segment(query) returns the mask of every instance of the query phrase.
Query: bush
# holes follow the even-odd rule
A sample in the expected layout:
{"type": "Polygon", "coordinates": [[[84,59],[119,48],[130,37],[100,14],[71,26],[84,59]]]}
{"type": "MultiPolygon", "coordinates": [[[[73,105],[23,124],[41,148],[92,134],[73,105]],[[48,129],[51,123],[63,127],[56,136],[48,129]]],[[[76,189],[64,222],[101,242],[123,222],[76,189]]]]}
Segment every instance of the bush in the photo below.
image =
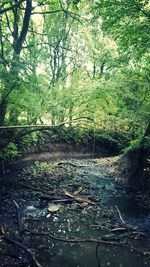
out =
{"type": "Polygon", "coordinates": [[[15,143],[11,142],[7,145],[7,147],[2,150],[0,154],[0,158],[6,160],[12,158],[10,159],[14,159],[20,155],[20,152],[19,152],[17,147],[15,143]]]}

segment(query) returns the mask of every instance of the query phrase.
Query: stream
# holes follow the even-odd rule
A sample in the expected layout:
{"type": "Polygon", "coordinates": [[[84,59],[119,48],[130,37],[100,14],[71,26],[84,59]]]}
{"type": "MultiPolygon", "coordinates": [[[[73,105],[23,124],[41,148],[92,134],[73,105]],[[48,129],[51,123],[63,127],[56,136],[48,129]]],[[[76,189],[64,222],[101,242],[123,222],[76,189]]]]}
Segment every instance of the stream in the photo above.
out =
{"type": "MultiPolygon", "coordinates": [[[[36,256],[43,267],[103,267],[107,266],[114,267],[137,267],[150,266],[150,210],[136,197],[134,193],[125,188],[115,180],[115,176],[109,171],[109,167],[100,160],[92,159],[82,159],[68,159],[63,160],[61,165],[56,167],[59,172],[59,181],[50,181],[51,173],[44,172],[48,178],[44,178],[44,174],[33,179],[50,179],[45,181],[58,190],[58,187],[61,192],[66,188],[69,192],[82,191],[77,194],[81,197],[85,196],[93,200],[96,205],[87,205],[81,208],[76,202],[68,203],[60,203],[58,211],[52,213],[48,209],[48,205],[53,202],[33,194],[16,195],[16,199],[21,207],[21,219],[24,227],[37,232],[49,232],[55,236],[60,238],[71,239],[98,239],[103,236],[107,240],[119,242],[127,242],[129,246],[120,246],[100,244],[96,249],[96,243],[73,243],[61,242],[50,238],[46,236],[34,235],[27,234],[23,236],[23,243],[27,245],[36,252],[36,256]],[[125,232],[115,231],[111,230],[123,227],[129,227],[129,231],[125,232]],[[71,163],[70,165],[65,162],[71,163]]],[[[25,168],[24,180],[29,176],[26,170],[30,165],[25,168]]],[[[54,164],[59,160],[53,160],[48,161],[54,164]]],[[[22,180],[22,174],[18,178],[22,180]]],[[[42,163],[38,162],[37,165],[42,163]]]]}

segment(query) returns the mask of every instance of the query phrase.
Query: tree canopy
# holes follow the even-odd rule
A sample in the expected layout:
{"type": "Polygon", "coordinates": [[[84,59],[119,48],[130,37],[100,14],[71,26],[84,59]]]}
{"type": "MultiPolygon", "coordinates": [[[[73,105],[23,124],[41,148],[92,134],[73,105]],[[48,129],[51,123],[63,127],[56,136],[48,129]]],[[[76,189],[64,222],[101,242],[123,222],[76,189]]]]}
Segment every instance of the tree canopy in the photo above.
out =
{"type": "MultiPolygon", "coordinates": [[[[90,1],[60,0],[44,1],[20,0],[4,1],[0,0],[0,125],[46,124],[53,125],[64,122],[70,126],[74,124],[73,120],[81,117],[93,119],[90,127],[117,131],[125,133],[136,139],[143,135],[149,122],[150,112],[150,92],[149,88],[150,76],[149,48],[150,40],[149,34],[150,26],[150,6],[148,0],[122,1],[118,0],[112,1],[104,0],[90,1]]],[[[85,125],[89,128],[89,122],[85,125]]]]}

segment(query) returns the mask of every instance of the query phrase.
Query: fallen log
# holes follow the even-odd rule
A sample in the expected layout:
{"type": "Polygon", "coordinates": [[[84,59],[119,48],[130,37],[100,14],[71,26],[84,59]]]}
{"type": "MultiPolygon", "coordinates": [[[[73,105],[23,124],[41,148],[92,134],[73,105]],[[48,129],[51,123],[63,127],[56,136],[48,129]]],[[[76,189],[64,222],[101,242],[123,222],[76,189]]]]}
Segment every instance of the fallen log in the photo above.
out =
{"type": "Polygon", "coordinates": [[[48,125],[41,124],[37,125],[33,124],[27,125],[14,125],[0,126],[0,130],[16,129],[27,129],[34,128],[38,130],[42,129],[46,129],[48,130],[52,128],[56,128],[62,126],[66,124],[69,124],[71,122],[76,122],[85,120],[92,121],[93,121],[93,119],[89,117],[82,117],[78,118],[72,119],[72,121],[64,121],[55,125],[50,125],[46,124],[48,125]]]}

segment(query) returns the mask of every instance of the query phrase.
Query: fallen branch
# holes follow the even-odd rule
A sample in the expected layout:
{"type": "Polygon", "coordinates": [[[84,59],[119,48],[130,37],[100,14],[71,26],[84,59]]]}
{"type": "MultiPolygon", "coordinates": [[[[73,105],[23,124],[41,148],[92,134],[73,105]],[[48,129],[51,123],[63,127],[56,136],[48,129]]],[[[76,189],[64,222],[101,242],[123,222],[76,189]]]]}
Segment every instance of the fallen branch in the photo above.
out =
{"type": "Polygon", "coordinates": [[[57,166],[64,165],[69,165],[75,167],[89,167],[89,165],[81,165],[70,162],[59,162],[55,165],[57,166]]]}
{"type": "Polygon", "coordinates": [[[62,237],[57,237],[57,236],[47,232],[40,232],[30,231],[30,230],[26,228],[24,231],[31,233],[30,234],[42,236],[47,236],[47,237],[52,239],[55,240],[62,242],[71,243],[97,243],[106,245],[121,246],[125,245],[126,244],[125,240],[124,242],[120,242],[120,243],[112,241],[106,240],[106,236],[104,241],[103,238],[97,239],[72,239],[66,238],[66,239],[62,237]]]}
{"type": "MultiPolygon", "coordinates": [[[[69,198],[59,198],[62,196],[56,197],[54,196],[54,192],[52,192],[48,193],[48,192],[39,188],[36,188],[33,186],[25,184],[26,183],[19,182],[18,184],[22,186],[37,192],[41,195],[38,196],[42,199],[43,197],[43,199],[47,199],[54,202],[55,203],[63,202],[72,203],[74,201],[74,197],[71,198],[73,199],[69,198]]],[[[78,202],[85,202],[87,201],[82,201],[86,199],[81,199],[83,200],[78,202]]],[[[93,203],[89,200],[87,200],[91,203],[89,204],[93,203]]],[[[75,198],[80,198],[78,197],[77,197],[75,198]]],[[[70,198],[70,195],[69,196],[70,198]]]]}
{"type": "Polygon", "coordinates": [[[125,222],[122,217],[121,213],[117,206],[118,205],[115,206],[118,212],[120,219],[123,224],[125,224],[125,222]]]}
{"type": "MultiPolygon", "coordinates": [[[[123,230],[127,232],[128,231],[132,231],[137,229],[137,227],[135,227],[132,225],[127,224],[123,219],[123,218],[120,211],[117,206],[118,205],[115,206],[117,210],[121,221],[124,227],[121,229],[125,229],[123,230]]],[[[115,232],[115,229],[114,230],[115,232]]]]}
{"type": "Polygon", "coordinates": [[[75,200],[73,199],[68,199],[70,198],[66,199],[59,199],[53,200],[53,203],[61,203],[59,202],[67,203],[71,203],[75,200]]]}
{"type": "Polygon", "coordinates": [[[39,195],[40,200],[41,199],[44,199],[52,201],[54,203],[56,203],[63,202],[71,203],[75,200],[68,198],[63,198],[63,196],[55,197],[56,196],[51,196],[43,194],[39,195]]]}
{"type": "Polygon", "coordinates": [[[81,117],[79,118],[73,119],[70,121],[64,121],[58,124],[54,125],[34,125],[36,124],[28,125],[14,125],[0,126],[0,130],[16,129],[26,129],[35,128],[35,132],[37,128],[37,130],[43,129],[47,129],[48,130],[52,128],[56,128],[62,126],[66,124],[70,124],[68,123],[73,122],[71,123],[85,120],[92,121],[94,120],[89,117],[81,117]]]}
{"type": "Polygon", "coordinates": [[[22,226],[21,221],[20,208],[18,204],[14,199],[13,202],[15,205],[17,213],[17,217],[18,229],[19,233],[22,234],[22,226]]]}
{"type": "Polygon", "coordinates": [[[73,122],[83,121],[84,120],[93,122],[93,119],[92,119],[88,117],[83,117],[75,119],[74,119],[71,121],[65,121],[60,123],[56,125],[17,125],[9,126],[11,125],[5,126],[0,126],[0,130],[6,130],[17,129],[21,129],[23,130],[16,134],[8,140],[3,144],[0,147],[0,149],[7,147],[9,143],[17,139],[17,140],[25,136],[26,135],[33,133],[31,132],[39,131],[50,130],[56,128],[58,128],[64,125],[64,127],[67,123],[67,126],[70,122],[74,123],[73,122]],[[27,132],[26,130],[27,128],[27,132]]]}
{"type": "Polygon", "coordinates": [[[81,197],[80,197],[74,194],[67,191],[68,190],[63,190],[66,196],[67,196],[74,199],[76,202],[83,203],[87,203],[93,205],[94,205],[96,204],[87,198],[81,197]]]}
{"type": "Polygon", "coordinates": [[[4,230],[3,226],[2,228],[1,226],[0,233],[1,235],[2,233],[2,238],[7,242],[13,245],[15,245],[19,247],[26,252],[28,252],[26,253],[30,256],[36,267],[43,267],[36,258],[32,251],[24,245],[21,243],[15,240],[10,238],[4,230]]]}

